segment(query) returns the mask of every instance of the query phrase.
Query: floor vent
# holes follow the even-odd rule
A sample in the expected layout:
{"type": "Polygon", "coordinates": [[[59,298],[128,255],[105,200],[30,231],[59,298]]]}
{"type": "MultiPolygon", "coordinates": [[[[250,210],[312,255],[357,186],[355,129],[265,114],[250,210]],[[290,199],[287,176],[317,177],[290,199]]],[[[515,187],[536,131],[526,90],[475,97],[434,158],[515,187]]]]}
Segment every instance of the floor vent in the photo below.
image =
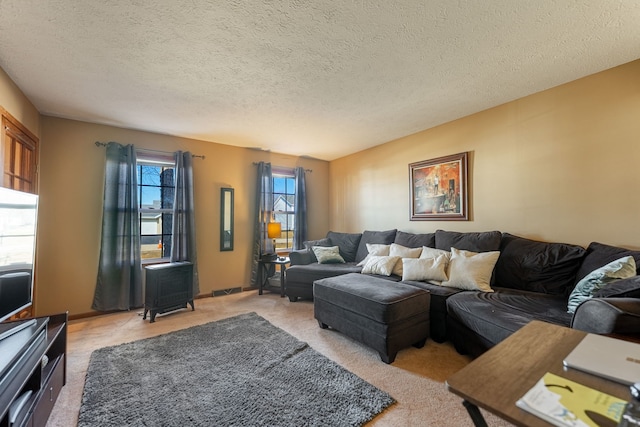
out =
{"type": "Polygon", "coordinates": [[[212,292],[212,296],[214,297],[228,295],[241,292],[241,287],[234,287],[236,288],[231,288],[220,290],[216,290],[212,292]]]}

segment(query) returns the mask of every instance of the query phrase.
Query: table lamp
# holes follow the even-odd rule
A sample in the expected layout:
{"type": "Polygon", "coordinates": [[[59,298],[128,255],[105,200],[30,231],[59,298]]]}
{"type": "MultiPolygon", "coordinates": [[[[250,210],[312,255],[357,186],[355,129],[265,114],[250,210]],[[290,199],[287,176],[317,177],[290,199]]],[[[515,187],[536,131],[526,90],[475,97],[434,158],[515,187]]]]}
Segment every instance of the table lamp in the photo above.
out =
{"type": "Polygon", "coordinates": [[[276,252],[277,254],[276,247],[276,238],[279,238],[281,235],[281,223],[277,222],[269,222],[267,225],[267,230],[268,238],[274,239],[273,240],[273,244],[274,252],[276,252]]]}

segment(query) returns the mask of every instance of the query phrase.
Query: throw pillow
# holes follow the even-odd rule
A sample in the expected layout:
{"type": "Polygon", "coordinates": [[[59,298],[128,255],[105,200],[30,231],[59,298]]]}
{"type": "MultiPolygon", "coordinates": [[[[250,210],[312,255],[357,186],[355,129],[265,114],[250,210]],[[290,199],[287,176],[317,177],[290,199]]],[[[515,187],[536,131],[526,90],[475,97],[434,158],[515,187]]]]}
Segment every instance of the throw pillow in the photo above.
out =
{"type": "Polygon", "coordinates": [[[606,298],[610,297],[623,298],[640,298],[640,276],[637,275],[632,277],[615,281],[606,285],[594,294],[594,298],[606,298]]]}
{"type": "Polygon", "coordinates": [[[447,262],[450,260],[451,256],[451,252],[424,246],[422,250],[421,254],[419,258],[421,259],[425,259],[436,258],[439,256],[445,256],[447,262]]]}
{"type": "Polygon", "coordinates": [[[494,267],[501,252],[496,251],[477,253],[458,249],[451,247],[451,259],[449,265],[448,280],[442,282],[442,286],[451,287],[466,290],[477,290],[485,292],[493,292],[490,286],[491,279],[494,267]]]}
{"type": "Polygon", "coordinates": [[[366,257],[356,265],[360,266],[364,266],[368,260],[369,257],[373,255],[382,256],[389,256],[390,246],[389,244],[375,244],[367,243],[366,246],[368,253],[366,257]]]}
{"type": "Polygon", "coordinates": [[[313,251],[313,247],[315,246],[319,246],[328,247],[332,246],[330,239],[326,238],[322,238],[324,239],[315,240],[311,240],[303,242],[303,244],[306,250],[310,253],[312,258],[312,262],[316,262],[318,261],[313,251]]]}
{"type": "Polygon", "coordinates": [[[636,264],[636,268],[637,274],[640,274],[638,270],[640,267],[640,251],[627,249],[622,247],[613,246],[596,242],[591,242],[586,250],[586,255],[583,260],[577,273],[575,283],[579,281],[591,272],[610,263],[623,257],[630,256],[634,257],[636,264]]]}
{"type": "Polygon", "coordinates": [[[448,262],[447,258],[443,255],[441,255],[436,258],[426,258],[422,259],[408,258],[402,258],[403,270],[402,280],[427,281],[446,281],[447,279],[446,270],[448,262]]]}
{"type": "Polygon", "coordinates": [[[374,244],[390,244],[394,242],[395,237],[397,229],[393,229],[391,230],[379,231],[375,231],[367,230],[363,231],[362,236],[359,242],[354,261],[357,263],[361,262],[365,258],[368,253],[366,245],[367,243],[374,244]]]}
{"type": "MultiPolygon", "coordinates": [[[[422,251],[422,247],[414,248],[409,248],[395,243],[391,243],[389,255],[392,256],[396,256],[402,258],[418,258],[422,251]]],[[[394,266],[393,274],[400,276],[404,275],[403,274],[403,262],[399,262],[394,266]]]]}
{"type": "Polygon", "coordinates": [[[611,262],[608,264],[593,271],[578,282],[569,297],[567,313],[574,313],[578,306],[583,302],[593,297],[596,292],[610,282],[621,279],[632,277],[636,275],[636,264],[633,256],[626,256],[611,262]]]}
{"type": "Polygon", "coordinates": [[[378,256],[372,255],[363,267],[361,274],[373,274],[385,276],[389,276],[392,274],[394,267],[401,257],[395,256],[378,256]]]}
{"type": "Polygon", "coordinates": [[[340,254],[338,246],[327,247],[319,246],[314,246],[312,249],[317,259],[319,264],[341,263],[345,263],[345,261],[340,254]]]}

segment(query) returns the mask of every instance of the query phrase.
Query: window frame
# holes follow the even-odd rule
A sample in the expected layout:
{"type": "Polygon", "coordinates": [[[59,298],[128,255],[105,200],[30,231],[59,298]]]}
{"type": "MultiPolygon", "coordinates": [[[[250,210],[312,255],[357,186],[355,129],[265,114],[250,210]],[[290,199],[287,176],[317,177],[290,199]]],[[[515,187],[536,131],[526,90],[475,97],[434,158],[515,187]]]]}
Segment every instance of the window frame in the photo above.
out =
{"type": "MultiPolygon", "coordinates": [[[[143,234],[142,217],[145,214],[150,214],[163,215],[167,214],[171,215],[172,222],[175,214],[175,210],[173,206],[170,208],[148,208],[143,207],[142,195],[144,187],[169,187],[161,185],[151,185],[142,183],[142,171],[137,169],[143,166],[153,166],[166,168],[175,170],[176,164],[175,159],[173,155],[165,154],[149,153],[142,151],[137,151],[136,156],[136,172],[140,177],[136,190],[138,195],[138,211],[139,233],[141,254],[142,256],[142,240],[143,236],[160,235],[160,242],[165,242],[165,237],[172,240],[172,232],[166,233],[161,229],[159,233],[151,234],[143,234]]],[[[170,262],[170,253],[163,256],[154,258],[141,258],[142,265],[149,264],[170,262]]],[[[175,175],[174,173],[173,186],[175,192],[175,175]]],[[[161,251],[166,250],[161,247],[161,251]]]]}
{"type": "Polygon", "coordinates": [[[278,240],[283,241],[283,234],[286,247],[276,247],[276,252],[283,253],[287,253],[293,251],[293,244],[295,229],[295,215],[296,211],[295,200],[296,197],[295,174],[293,170],[281,168],[272,168],[272,196],[273,202],[272,211],[274,220],[281,223],[281,236],[278,240]],[[293,200],[293,210],[276,210],[276,204],[280,196],[284,196],[285,203],[289,203],[287,199],[290,196],[293,200]],[[276,180],[285,178],[285,187],[283,192],[276,190],[276,180]],[[293,217],[293,225],[290,229],[286,228],[289,223],[288,217],[293,217]],[[292,187],[290,190],[286,184],[287,180],[291,180],[292,187]],[[286,221],[278,220],[279,216],[281,219],[283,216],[288,219],[286,221]]]}

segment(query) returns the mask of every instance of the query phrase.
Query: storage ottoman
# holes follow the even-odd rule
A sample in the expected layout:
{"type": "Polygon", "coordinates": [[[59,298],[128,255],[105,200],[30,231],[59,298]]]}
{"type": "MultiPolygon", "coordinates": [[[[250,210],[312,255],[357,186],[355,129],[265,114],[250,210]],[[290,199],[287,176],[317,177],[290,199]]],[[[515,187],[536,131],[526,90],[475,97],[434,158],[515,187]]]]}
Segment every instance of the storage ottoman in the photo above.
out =
{"type": "Polygon", "coordinates": [[[413,345],[421,349],[429,335],[429,315],[430,295],[428,291],[409,285],[359,273],[351,273],[345,275],[316,280],[313,287],[314,299],[314,315],[322,329],[330,327],[376,350],[384,363],[392,363],[400,349],[413,345]]]}

